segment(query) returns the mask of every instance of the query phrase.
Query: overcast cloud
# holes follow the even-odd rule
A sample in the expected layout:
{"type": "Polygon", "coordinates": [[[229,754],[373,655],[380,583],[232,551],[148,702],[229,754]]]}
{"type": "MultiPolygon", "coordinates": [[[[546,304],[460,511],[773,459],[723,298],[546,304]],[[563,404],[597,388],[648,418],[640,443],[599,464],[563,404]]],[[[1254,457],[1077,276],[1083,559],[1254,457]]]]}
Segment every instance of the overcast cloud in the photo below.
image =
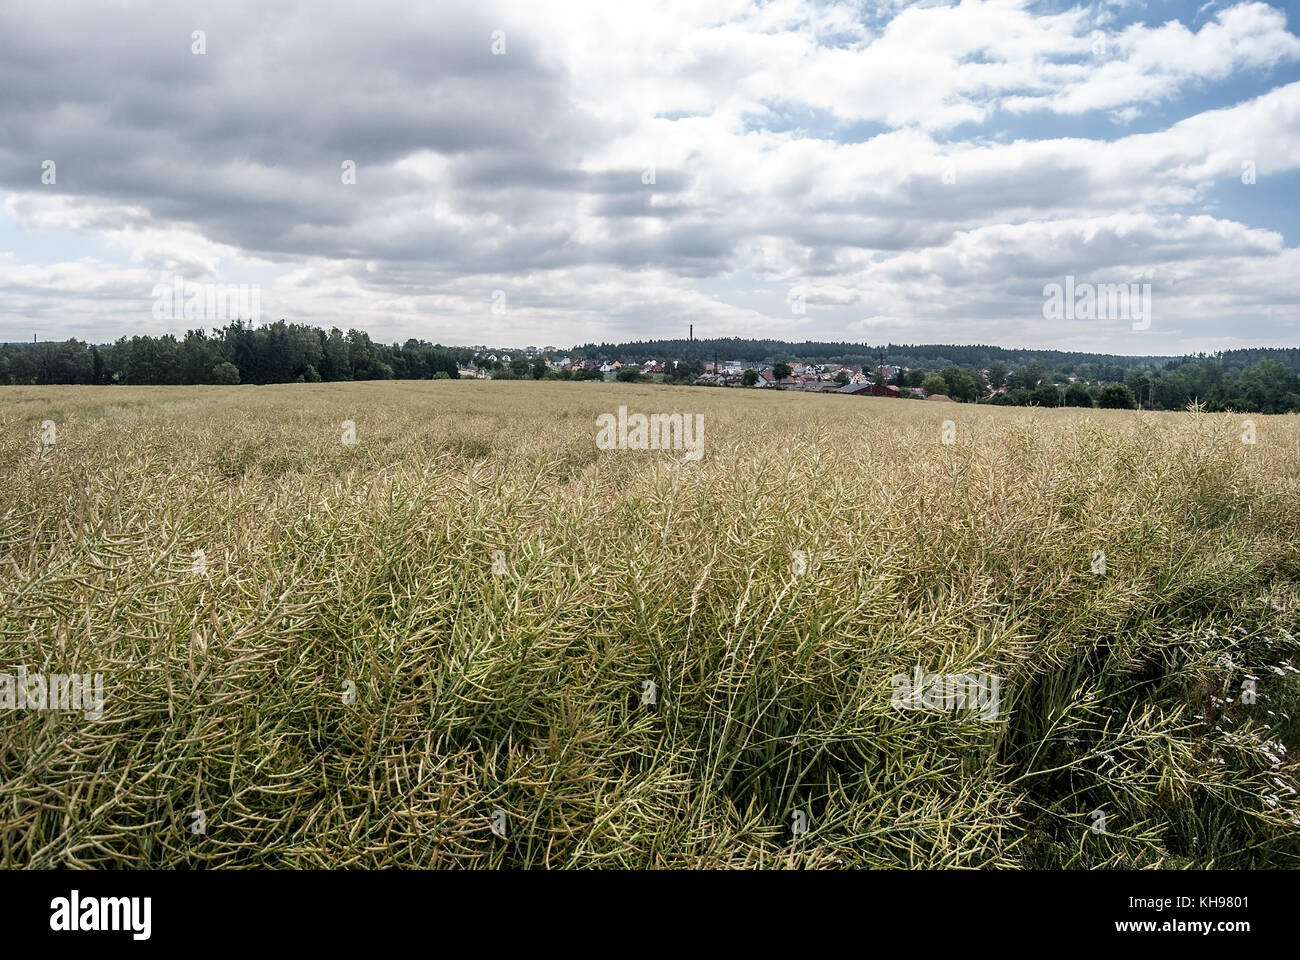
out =
{"type": "Polygon", "coordinates": [[[1300,46],[1294,9],[1279,3],[876,2],[480,3],[5,3],[0,20],[0,339],[105,339],[209,324],[154,320],[152,287],[180,272],[188,281],[261,285],[262,317],[363,329],[384,342],[417,337],[448,344],[541,345],[683,336],[761,336],[907,342],[976,342],[1148,354],[1299,343],[1300,46]],[[1116,320],[1044,321],[1043,287],[1069,276],[1098,283],[1151,282],[1153,315],[1149,330],[1116,320]],[[55,161],[54,183],[42,182],[43,162],[55,161]],[[505,312],[493,312],[493,291],[504,291],[505,312]]]}

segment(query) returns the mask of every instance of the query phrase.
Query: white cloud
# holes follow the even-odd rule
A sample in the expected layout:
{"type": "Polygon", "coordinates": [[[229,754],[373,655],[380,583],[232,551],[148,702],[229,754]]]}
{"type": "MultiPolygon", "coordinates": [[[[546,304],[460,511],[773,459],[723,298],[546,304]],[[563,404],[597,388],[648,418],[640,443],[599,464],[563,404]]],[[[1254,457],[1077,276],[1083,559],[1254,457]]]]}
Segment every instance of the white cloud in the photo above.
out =
{"type": "Polygon", "coordinates": [[[138,292],[166,271],[231,284],[264,277],[263,315],[367,329],[384,340],[417,336],[449,342],[558,342],[675,335],[688,323],[724,335],[853,336],[1073,342],[1123,333],[1046,330],[1031,321],[1041,284],[1064,273],[1147,270],[1180,283],[1161,296],[1168,309],[1191,312],[1178,329],[1154,327],[1142,353],[1208,338],[1226,315],[1241,333],[1294,341],[1296,295],[1276,279],[1295,262],[1280,233],[1252,226],[1224,189],[1266,191],[1300,163],[1300,83],[1268,85],[1269,71],[1300,59],[1300,44],[1279,8],[1242,2],[1178,22],[1129,22],[1123,7],[1097,4],[1048,13],[1026,0],[878,5],[726,1],[627,6],[585,0],[542,8],[523,0],[430,11],[230,7],[207,19],[209,55],[188,53],[189,13],[112,18],[93,7],[0,13],[0,125],[12,134],[0,147],[10,254],[0,261],[0,338],[22,335],[33,325],[98,340],[143,329],[138,292]],[[26,256],[22,238],[98,235],[131,266],[83,257],[26,256]],[[1251,77],[1258,94],[1219,111],[1178,112],[1184,94],[1251,77]],[[807,286],[809,314],[791,315],[784,293],[795,282],[807,286]],[[1182,119],[1132,132],[1157,102],[1182,119]],[[59,159],[58,185],[39,184],[40,159],[59,159]],[[490,54],[491,30],[506,30],[508,54],[490,54]],[[489,312],[494,289],[507,290],[508,314],[489,312]],[[340,161],[357,161],[357,184],[340,182],[340,161]],[[1258,183],[1241,184],[1242,163],[1254,164],[1258,183]]]}

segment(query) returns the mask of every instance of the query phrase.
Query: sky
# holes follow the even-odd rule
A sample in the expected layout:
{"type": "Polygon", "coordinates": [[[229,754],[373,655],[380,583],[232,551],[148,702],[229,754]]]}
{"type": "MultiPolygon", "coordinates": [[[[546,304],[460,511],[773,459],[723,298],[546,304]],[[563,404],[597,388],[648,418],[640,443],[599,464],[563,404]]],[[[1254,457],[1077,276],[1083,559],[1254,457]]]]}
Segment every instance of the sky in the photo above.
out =
{"type": "Polygon", "coordinates": [[[423,3],[8,2],[0,6],[0,341],[76,338],[96,342],[224,325],[226,318],[159,310],[159,284],[257,285],[261,319],[362,329],[381,342],[553,346],[696,335],[907,343],[970,343],[1150,355],[1300,343],[1300,2],[1032,2],[1017,0],[832,2],[718,0],[423,3]],[[1045,289],[1078,284],[1149,284],[1150,316],[1048,316],[1045,289]]]}

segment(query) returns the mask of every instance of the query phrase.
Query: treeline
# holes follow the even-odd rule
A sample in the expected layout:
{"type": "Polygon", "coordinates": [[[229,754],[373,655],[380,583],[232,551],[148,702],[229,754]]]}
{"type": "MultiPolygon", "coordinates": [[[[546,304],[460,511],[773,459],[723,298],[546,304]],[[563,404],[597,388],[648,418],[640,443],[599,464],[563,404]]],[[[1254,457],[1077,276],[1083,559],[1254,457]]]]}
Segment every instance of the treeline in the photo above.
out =
{"type": "Polygon", "coordinates": [[[1213,361],[1227,371],[1238,371],[1265,360],[1273,360],[1293,371],[1300,372],[1300,348],[1249,348],[1180,357],[1160,356],[1129,356],[1070,351],[1006,348],[990,345],[904,345],[896,344],[874,345],[852,342],[760,340],[733,338],[687,340],[675,339],[592,344],[575,347],[570,355],[595,360],[637,361],[649,357],[711,361],[715,358],[759,364],[778,361],[829,362],[872,367],[879,363],[932,371],[954,366],[979,371],[996,362],[1013,369],[1036,364],[1047,370],[1091,380],[1123,380],[1134,370],[1162,371],[1176,368],[1189,361],[1213,361]]]}
{"type": "MultiPolygon", "coordinates": [[[[1251,348],[1180,358],[1123,356],[1061,351],[1015,350],[985,345],[871,345],[842,342],[715,339],[711,340],[662,340],[581,346],[569,352],[571,357],[636,363],[653,357],[666,361],[665,381],[692,382],[712,358],[758,364],[795,360],[857,364],[871,377],[879,364],[904,367],[893,381],[899,386],[944,393],[956,400],[1043,406],[1125,406],[1179,411],[1195,401],[1210,410],[1273,413],[1300,412],[1300,348],[1251,348]]],[[[172,335],[123,337],[111,344],[97,345],[77,341],[0,344],[0,384],[128,384],[137,385],[271,383],[395,379],[458,378],[458,369],[475,365],[497,377],[571,378],[600,377],[593,371],[554,370],[540,356],[494,363],[468,349],[410,339],[401,345],[376,343],[363,331],[319,328],[280,321],[260,327],[238,321],[212,331],[190,330],[181,338],[172,335]]]]}
{"type": "MultiPolygon", "coordinates": [[[[1164,410],[1184,410],[1194,402],[1215,413],[1225,411],[1271,413],[1300,412],[1300,374],[1271,355],[1242,365],[1211,359],[1193,359],[1169,363],[1160,371],[1133,371],[1123,379],[1101,385],[1077,379],[1072,383],[1058,371],[1049,371],[1036,363],[1005,373],[994,364],[985,376],[991,389],[1006,385],[1007,391],[987,398],[986,402],[1015,405],[1064,406],[1094,406],[1164,410]]],[[[1244,354],[1259,354],[1265,351],[1239,351],[1244,354]]]]}
{"type": "Polygon", "coordinates": [[[1195,401],[1209,410],[1272,413],[1300,412],[1300,348],[1249,348],[1183,357],[1110,355],[1068,351],[1011,349],[985,345],[871,345],[842,342],[717,339],[709,340],[664,340],[575,347],[575,356],[624,361],[650,357],[734,360],[757,364],[785,361],[836,363],[857,366],[872,380],[879,364],[903,368],[890,383],[928,393],[942,393],[956,400],[1016,405],[1129,407],[1159,410],[1182,410],[1195,401]]]}
{"type": "MultiPolygon", "coordinates": [[[[930,369],[959,366],[969,369],[981,369],[996,361],[1015,367],[1037,362],[1051,368],[1068,368],[1081,364],[1104,367],[1113,372],[1161,366],[1172,358],[1156,356],[1138,357],[1046,350],[1028,350],[1004,348],[990,345],[874,345],[839,341],[793,341],[718,338],[690,340],[673,339],[615,343],[587,344],[574,348],[571,355],[594,360],[605,359],[626,362],[655,357],[711,361],[715,358],[758,364],[778,361],[831,362],[857,366],[884,364],[930,369]]],[[[1298,369],[1300,365],[1300,351],[1293,351],[1298,369]]]]}
{"type": "Polygon", "coordinates": [[[458,378],[458,366],[470,364],[474,352],[413,339],[401,345],[374,343],[363,330],[329,330],[281,321],[259,327],[237,321],[208,333],[202,329],[190,330],[180,339],[172,335],[123,337],[108,345],[94,345],[75,340],[0,345],[0,384],[126,384],[137,385],[273,383],[395,379],[458,378]]]}

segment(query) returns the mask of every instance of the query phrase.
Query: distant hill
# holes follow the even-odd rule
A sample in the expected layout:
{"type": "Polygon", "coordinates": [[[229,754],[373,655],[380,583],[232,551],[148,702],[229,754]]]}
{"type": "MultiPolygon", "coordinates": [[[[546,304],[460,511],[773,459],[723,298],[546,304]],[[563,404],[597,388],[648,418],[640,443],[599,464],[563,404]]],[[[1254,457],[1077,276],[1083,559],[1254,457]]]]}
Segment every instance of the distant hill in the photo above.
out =
{"type": "Polygon", "coordinates": [[[594,359],[626,360],[663,359],[736,360],[754,364],[779,360],[826,361],[861,365],[882,362],[914,368],[939,369],[951,365],[978,369],[998,360],[1012,368],[1037,362],[1052,370],[1067,370],[1081,363],[1103,368],[1119,367],[1123,370],[1161,370],[1191,360],[1216,359],[1227,370],[1240,369],[1264,359],[1273,359],[1293,370],[1300,371],[1300,348],[1252,348],[1183,356],[1156,355],[1132,356],[1088,352],[1007,348],[992,345],[896,344],[875,345],[841,341],[793,341],[733,338],[687,340],[662,339],[616,343],[586,344],[572,348],[571,355],[594,359]]]}

